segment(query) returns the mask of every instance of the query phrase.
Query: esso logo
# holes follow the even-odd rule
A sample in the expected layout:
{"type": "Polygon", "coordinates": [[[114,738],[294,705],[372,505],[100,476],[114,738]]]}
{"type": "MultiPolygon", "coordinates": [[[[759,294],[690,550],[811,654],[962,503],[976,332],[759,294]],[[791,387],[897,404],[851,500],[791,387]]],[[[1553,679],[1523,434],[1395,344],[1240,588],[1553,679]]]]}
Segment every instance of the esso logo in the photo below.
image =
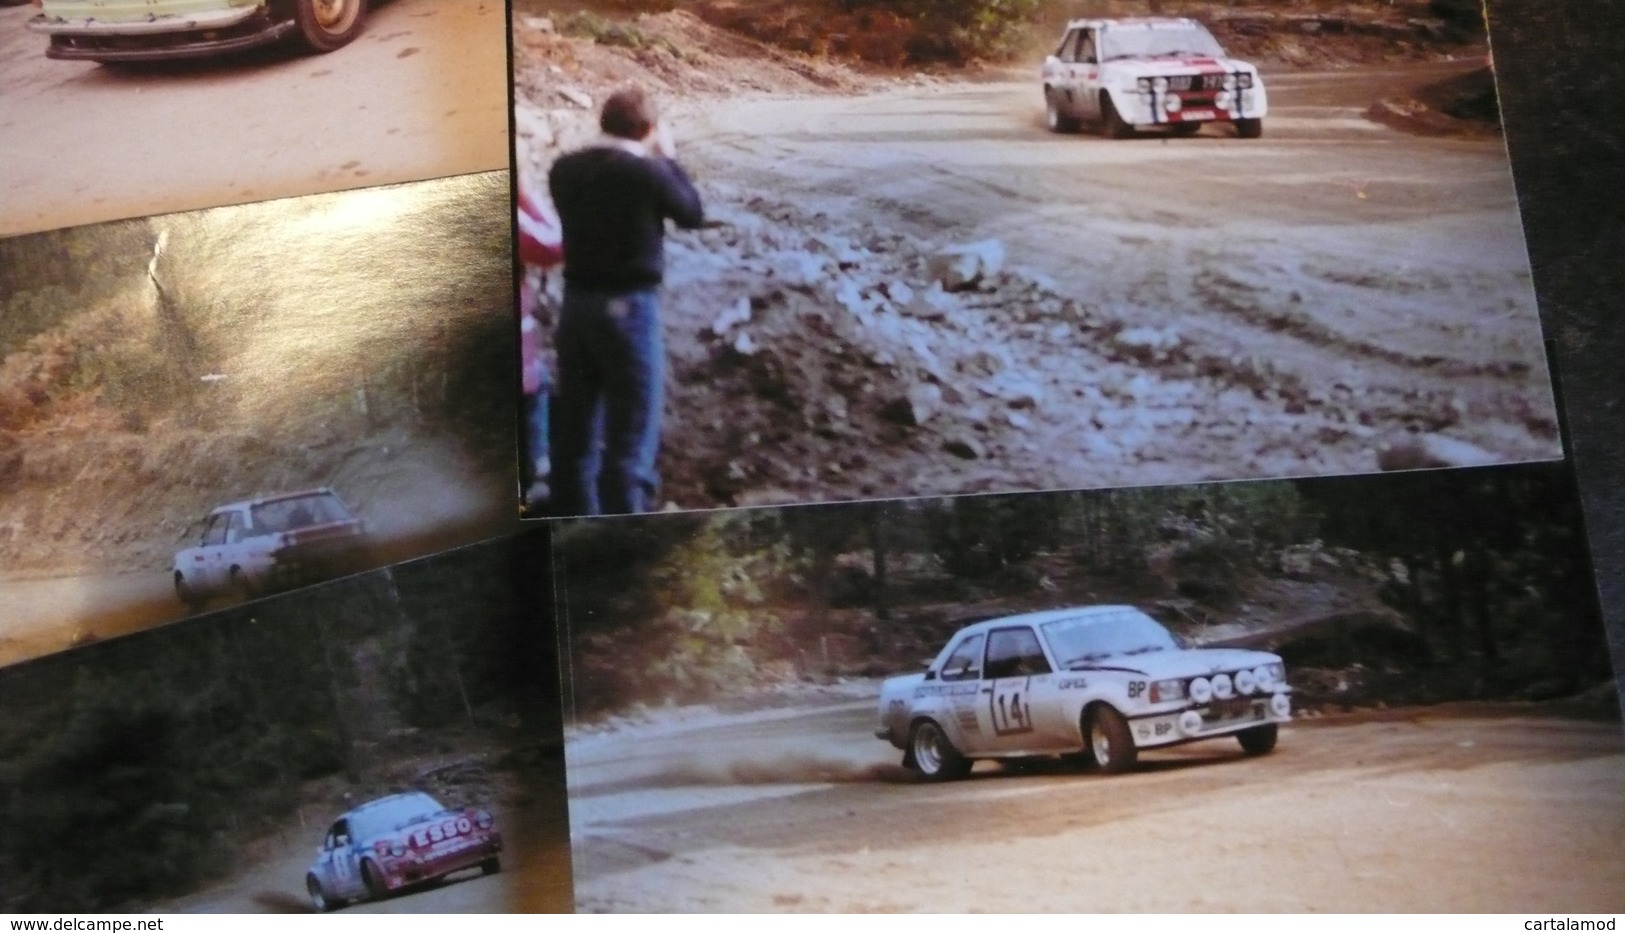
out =
{"type": "Polygon", "coordinates": [[[467,833],[472,830],[472,822],[466,817],[461,817],[455,823],[455,831],[460,834],[467,833]]]}

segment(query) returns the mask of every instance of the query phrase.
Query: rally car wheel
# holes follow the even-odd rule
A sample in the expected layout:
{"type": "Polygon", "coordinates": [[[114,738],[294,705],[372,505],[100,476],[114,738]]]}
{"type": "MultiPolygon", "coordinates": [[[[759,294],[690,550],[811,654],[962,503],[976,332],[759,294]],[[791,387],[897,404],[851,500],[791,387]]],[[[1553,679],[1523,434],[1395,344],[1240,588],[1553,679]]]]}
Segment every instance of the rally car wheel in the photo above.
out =
{"type": "Polygon", "coordinates": [[[914,724],[912,731],[909,746],[914,766],[926,780],[942,781],[960,778],[969,772],[972,764],[952,744],[940,726],[932,720],[922,720],[914,724]]]}
{"type": "Polygon", "coordinates": [[[501,859],[495,855],[481,862],[480,866],[481,870],[484,875],[492,875],[501,872],[501,859]]]}
{"type": "Polygon", "coordinates": [[[317,912],[326,913],[343,906],[343,902],[335,898],[330,898],[324,891],[318,879],[313,875],[307,875],[307,890],[312,906],[317,912]]]}
{"type": "Polygon", "coordinates": [[[1253,756],[1267,754],[1275,748],[1278,740],[1278,724],[1273,723],[1244,730],[1235,735],[1245,754],[1253,756]]]}
{"type": "Polygon", "coordinates": [[[1172,130],[1176,136],[1187,137],[1196,135],[1200,132],[1202,124],[1194,121],[1175,124],[1172,130]]]}
{"type": "Polygon", "coordinates": [[[189,585],[181,572],[177,571],[174,574],[174,586],[177,597],[183,604],[189,613],[198,613],[204,606],[206,600],[189,585]]]}
{"type": "Polygon", "coordinates": [[[229,583],[233,603],[246,603],[254,598],[253,586],[241,568],[235,566],[230,569],[229,576],[229,583]]]}
{"type": "Polygon", "coordinates": [[[1134,128],[1122,118],[1112,101],[1109,93],[1102,91],[1101,96],[1102,132],[1108,137],[1114,139],[1123,139],[1131,137],[1134,133],[1134,128]]]}
{"type": "Polygon", "coordinates": [[[1126,718],[1109,706],[1101,705],[1094,708],[1088,719],[1086,732],[1089,742],[1089,749],[1100,770],[1105,773],[1114,774],[1126,772],[1134,766],[1138,753],[1126,718]]]}
{"type": "Polygon", "coordinates": [[[1061,112],[1053,89],[1045,88],[1046,124],[1050,132],[1057,133],[1075,133],[1079,127],[1079,123],[1075,118],[1069,117],[1061,112]]]}
{"type": "Polygon", "coordinates": [[[295,18],[302,38],[306,45],[316,52],[331,52],[349,43],[361,33],[367,13],[367,0],[295,0],[295,18]]]}
{"type": "Polygon", "coordinates": [[[381,872],[374,861],[370,859],[365,859],[362,864],[362,879],[370,897],[374,899],[384,898],[388,893],[388,889],[381,872]]]}
{"type": "Polygon", "coordinates": [[[1256,139],[1261,137],[1263,130],[1261,118],[1243,118],[1235,121],[1238,134],[1242,139],[1256,139]]]}

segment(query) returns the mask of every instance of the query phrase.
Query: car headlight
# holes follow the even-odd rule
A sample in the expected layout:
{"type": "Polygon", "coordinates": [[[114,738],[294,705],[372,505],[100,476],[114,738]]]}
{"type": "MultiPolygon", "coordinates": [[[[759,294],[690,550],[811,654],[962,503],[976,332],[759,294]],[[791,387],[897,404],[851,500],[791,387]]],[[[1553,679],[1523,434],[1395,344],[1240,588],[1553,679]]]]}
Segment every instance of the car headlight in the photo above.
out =
{"type": "Polygon", "coordinates": [[[1251,670],[1243,670],[1236,673],[1233,678],[1235,690],[1243,696],[1253,694],[1257,687],[1256,677],[1251,670]]]}
{"type": "Polygon", "coordinates": [[[396,858],[404,857],[406,853],[406,848],[403,843],[396,841],[390,846],[389,854],[396,858]]]}
{"type": "Polygon", "coordinates": [[[1279,662],[1273,662],[1256,668],[1254,672],[1261,690],[1272,690],[1277,689],[1285,685],[1284,663],[1279,662]]]}
{"type": "Polygon", "coordinates": [[[493,819],[490,813],[480,810],[476,817],[476,825],[482,829],[489,829],[493,824],[493,819]]]}
{"type": "Polygon", "coordinates": [[[1140,92],[1149,92],[1152,88],[1152,82],[1150,78],[1146,77],[1140,77],[1137,82],[1137,87],[1140,92]]]}
{"type": "Polygon", "coordinates": [[[1153,80],[1152,85],[1155,90],[1159,91],[1165,91],[1168,86],[1168,79],[1165,77],[1158,77],[1153,80]]]}
{"type": "Polygon", "coordinates": [[[1222,83],[1223,88],[1228,89],[1233,89],[1237,86],[1238,80],[1237,76],[1233,74],[1228,74],[1224,76],[1222,83]]]}
{"type": "Polygon", "coordinates": [[[1226,699],[1232,696],[1234,691],[1233,687],[1233,683],[1229,675],[1225,674],[1217,674],[1212,679],[1212,689],[1214,697],[1218,699],[1226,699]]]}
{"type": "Polygon", "coordinates": [[[1243,89],[1249,89],[1253,87],[1254,83],[1254,76],[1250,73],[1240,73],[1237,77],[1238,86],[1243,89]]]}
{"type": "Polygon", "coordinates": [[[1192,680],[1189,684],[1188,690],[1190,699],[1198,703],[1207,703],[1213,696],[1213,685],[1208,679],[1199,677],[1192,680]]]}
{"type": "Polygon", "coordinates": [[[1164,110],[1168,113],[1178,113],[1182,107],[1182,100],[1177,94],[1169,93],[1163,99],[1164,110]]]}
{"type": "Polygon", "coordinates": [[[1157,703],[1183,699],[1186,695],[1184,681],[1176,678],[1157,681],[1153,682],[1150,687],[1149,696],[1150,702],[1157,703]]]}

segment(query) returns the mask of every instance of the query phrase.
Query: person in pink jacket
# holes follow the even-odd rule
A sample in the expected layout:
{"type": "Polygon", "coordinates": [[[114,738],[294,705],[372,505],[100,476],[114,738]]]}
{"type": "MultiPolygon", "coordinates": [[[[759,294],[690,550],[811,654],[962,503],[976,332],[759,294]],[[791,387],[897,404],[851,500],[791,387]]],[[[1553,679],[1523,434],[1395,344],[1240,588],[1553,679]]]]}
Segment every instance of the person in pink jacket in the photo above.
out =
{"type": "Polygon", "coordinates": [[[548,497],[547,480],[550,472],[548,438],[548,398],[551,388],[544,347],[544,325],[539,316],[543,309],[543,283],[547,274],[561,266],[564,260],[560,225],[550,203],[532,192],[521,181],[517,201],[518,250],[520,261],[520,336],[522,380],[521,431],[524,441],[520,474],[527,512],[536,510],[548,497]]]}

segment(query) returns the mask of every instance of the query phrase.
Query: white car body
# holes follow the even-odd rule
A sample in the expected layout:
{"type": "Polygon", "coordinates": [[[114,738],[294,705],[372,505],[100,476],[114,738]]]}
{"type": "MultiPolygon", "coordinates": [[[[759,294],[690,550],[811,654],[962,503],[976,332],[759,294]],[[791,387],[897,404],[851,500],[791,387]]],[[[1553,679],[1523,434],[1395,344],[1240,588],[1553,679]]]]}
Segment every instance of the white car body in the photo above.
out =
{"type": "Polygon", "coordinates": [[[975,759],[1088,754],[1108,773],[1132,768],[1139,750],[1234,735],[1248,753],[1261,754],[1274,748],[1278,724],[1290,721],[1290,691],[1280,657],[1254,650],[1185,648],[1158,622],[1131,606],[1095,606],[1035,612],[980,622],[960,630],[923,672],[886,679],[879,702],[877,736],[905,751],[904,764],[933,779],[961,776],[975,759]]]}
{"type": "Polygon", "coordinates": [[[366,531],[364,523],[351,515],[332,490],[325,487],[231,503],[214,509],[206,519],[198,544],[176,552],[172,578],[178,597],[191,608],[199,608],[214,597],[228,595],[239,599],[341,576],[363,569],[366,558],[366,531]]]}
{"type": "Polygon", "coordinates": [[[1205,123],[1230,122],[1244,138],[1259,137],[1268,105],[1263,81],[1254,65],[1229,57],[1204,26],[1192,19],[1148,17],[1127,19],[1086,19],[1070,21],[1056,50],[1043,62],[1042,73],[1048,125],[1055,132],[1072,132],[1085,123],[1100,125],[1110,136],[1126,136],[1141,128],[1165,127],[1192,133],[1205,123]]]}
{"type": "Polygon", "coordinates": [[[367,0],[34,0],[42,12],[26,23],[29,30],[49,37],[48,58],[108,62],[140,62],[205,57],[239,52],[300,36],[313,51],[330,51],[351,42],[360,32],[367,14],[367,0]]]}

